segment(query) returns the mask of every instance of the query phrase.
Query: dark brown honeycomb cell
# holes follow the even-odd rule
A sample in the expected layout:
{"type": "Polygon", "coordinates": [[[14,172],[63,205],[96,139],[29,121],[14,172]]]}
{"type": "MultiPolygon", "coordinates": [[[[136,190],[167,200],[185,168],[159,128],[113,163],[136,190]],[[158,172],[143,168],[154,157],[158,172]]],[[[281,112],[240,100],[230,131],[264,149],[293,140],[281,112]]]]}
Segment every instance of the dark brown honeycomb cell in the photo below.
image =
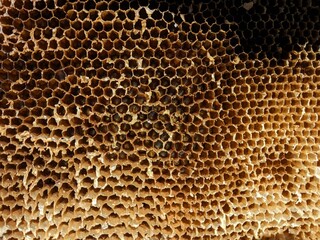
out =
{"type": "Polygon", "coordinates": [[[211,0],[192,1],[100,0],[71,1],[57,0],[0,0],[0,239],[274,239],[320,239],[320,220],[319,107],[320,87],[319,20],[320,6],[317,1],[211,0]]]}

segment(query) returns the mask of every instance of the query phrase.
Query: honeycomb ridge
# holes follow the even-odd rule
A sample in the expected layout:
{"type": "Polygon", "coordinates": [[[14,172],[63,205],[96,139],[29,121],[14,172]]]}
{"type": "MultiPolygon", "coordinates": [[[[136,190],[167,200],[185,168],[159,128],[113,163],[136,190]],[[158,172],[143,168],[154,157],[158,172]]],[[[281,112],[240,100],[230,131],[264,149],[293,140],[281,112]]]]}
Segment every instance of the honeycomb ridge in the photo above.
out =
{"type": "Polygon", "coordinates": [[[0,239],[228,239],[320,239],[320,181],[319,146],[320,56],[318,51],[319,5],[316,1],[281,1],[266,3],[262,0],[244,1],[146,1],[111,0],[107,1],[19,0],[0,0],[0,239]]]}

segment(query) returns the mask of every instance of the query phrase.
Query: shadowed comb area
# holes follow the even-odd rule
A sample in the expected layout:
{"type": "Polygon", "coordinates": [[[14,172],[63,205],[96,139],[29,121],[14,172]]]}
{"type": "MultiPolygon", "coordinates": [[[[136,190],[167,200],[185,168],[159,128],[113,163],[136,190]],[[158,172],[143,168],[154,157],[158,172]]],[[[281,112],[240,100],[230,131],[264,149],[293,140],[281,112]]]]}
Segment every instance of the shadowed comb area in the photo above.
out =
{"type": "Polygon", "coordinates": [[[213,239],[221,240],[272,239],[320,239],[320,164],[318,159],[320,151],[320,106],[319,1],[209,0],[204,1],[90,0],[0,0],[0,239],[8,240],[33,239],[43,240],[64,239],[88,240],[97,239],[213,239]]]}

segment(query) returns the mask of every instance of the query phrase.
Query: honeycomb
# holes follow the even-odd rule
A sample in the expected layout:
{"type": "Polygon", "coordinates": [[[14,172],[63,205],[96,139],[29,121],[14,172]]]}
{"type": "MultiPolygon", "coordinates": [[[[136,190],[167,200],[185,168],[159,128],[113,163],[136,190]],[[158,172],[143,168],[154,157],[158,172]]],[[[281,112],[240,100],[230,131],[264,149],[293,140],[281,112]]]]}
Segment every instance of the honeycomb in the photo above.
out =
{"type": "Polygon", "coordinates": [[[5,239],[243,239],[320,239],[320,164],[318,159],[320,152],[320,86],[319,19],[320,7],[318,1],[260,0],[205,1],[125,0],[96,1],[90,0],[0,0],[0,238],[5,239]]]}

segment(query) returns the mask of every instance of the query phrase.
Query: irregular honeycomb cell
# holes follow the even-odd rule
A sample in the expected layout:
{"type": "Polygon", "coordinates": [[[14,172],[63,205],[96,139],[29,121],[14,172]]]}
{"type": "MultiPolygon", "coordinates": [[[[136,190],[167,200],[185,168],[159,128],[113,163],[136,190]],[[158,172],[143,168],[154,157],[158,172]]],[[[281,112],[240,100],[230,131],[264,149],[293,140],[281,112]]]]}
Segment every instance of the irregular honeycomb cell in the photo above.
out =
{"type": "Polygon", "coordinates": [[[98,0],[74,1],[52,0],[0,0],[0,239],[289,239],[320,239],[320,206],[319,121],[320,107],[319,4],[314,1],[213,0],[197,1],[98,0]]]}

